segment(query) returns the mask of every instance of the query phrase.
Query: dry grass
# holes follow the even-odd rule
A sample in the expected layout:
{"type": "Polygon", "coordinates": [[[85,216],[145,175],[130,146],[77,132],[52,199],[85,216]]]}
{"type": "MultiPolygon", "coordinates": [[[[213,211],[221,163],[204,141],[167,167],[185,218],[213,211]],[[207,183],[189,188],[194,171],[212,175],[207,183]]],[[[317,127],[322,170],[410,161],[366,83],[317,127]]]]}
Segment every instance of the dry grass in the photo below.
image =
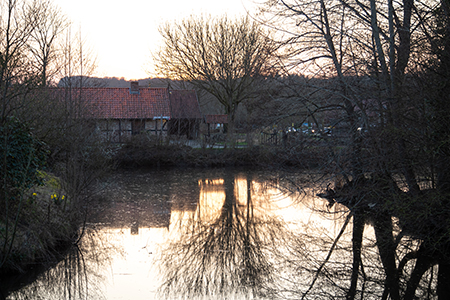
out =
{"type": "MultiPolygon", "coordinates": [[[[71,218],[72,212],[68,209],[70,200],[61,188],[59,181],[56,177],[43,173],[45,184],[31,189],[26,192],[23,197],[23,205],[17,226],[15,235],[10,253],[1,269],[1,273],[20,272],[24,272],[28,266],[38,263],[54,261],[59,254],[58,251],[62,244],[72,241],[78,228],[75,220],[71,218]]],[[[10,225],[8,237],[12,237],[13,229],[10,225]]],[[[4,237],[6,232],[2,232],[2,247],[5,242],[4,237]]],[[[1,228],[5,231],[4,221],[2,221],[1,228]]]]}

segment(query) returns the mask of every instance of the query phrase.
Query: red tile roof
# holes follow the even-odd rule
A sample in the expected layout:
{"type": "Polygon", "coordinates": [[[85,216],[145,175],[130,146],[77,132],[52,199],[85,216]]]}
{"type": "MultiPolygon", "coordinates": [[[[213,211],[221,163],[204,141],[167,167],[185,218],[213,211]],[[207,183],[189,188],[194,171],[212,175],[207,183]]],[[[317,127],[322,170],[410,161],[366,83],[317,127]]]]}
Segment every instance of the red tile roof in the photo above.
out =
{"type": "MultiPolygon", "coordinates": [[[[71,99],[81,99],[85,109],[82,115],[97,119],[150,119],[156,117],[185,118],[202,118],[196,94],[194,90],[170,90],[170,96],[168,88],[147,88],[139,87],[139,93],[130,93],[130,88],[75,88],[71,90],[71,99]]],[[[67,89],[61,88],[55,88],[54,92],[58,97],[62,97],[68,94],[67,89]]]]}
{"type": "Polygon", "coordinates": [[[197,96],[194,90],[170,90],[169,93],[171,116],[173,118],[201,119],[202,117],[198,101],[197,96]]]}
{"type": "Polygon", "coordinates": [[[89,106],[94,118],[103,119],[147,119],[159,116],[170,116],[168,92],[166,88],[139,88],[139,94],[131,94],[129,88],[83,88],[81,96],[89,102],[89,106]]]}
{"type": "Polygon", "coordinates": [[[208,124],[226,124],[228,123],[228,119],[227,115],[205,115],[205,122],[208,124]]]}

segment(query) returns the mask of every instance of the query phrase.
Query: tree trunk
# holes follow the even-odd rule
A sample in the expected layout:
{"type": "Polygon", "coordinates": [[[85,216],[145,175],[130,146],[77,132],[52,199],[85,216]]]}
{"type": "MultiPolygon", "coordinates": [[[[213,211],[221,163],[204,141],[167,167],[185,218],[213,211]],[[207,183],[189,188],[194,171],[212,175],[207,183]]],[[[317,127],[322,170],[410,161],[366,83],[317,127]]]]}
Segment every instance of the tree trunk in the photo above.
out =
{"type": "Polygon", "coordinates": [[[449,299],[450,291],[450,264],[447,260],[443,260],[439,263],[438,284],[437,289],[438,299],[440,300],[449,299]]]}
{"type": "Polygon", "coordinates": [[[443,50],[439,54],[440,66],[438,72],[440,74],[438,92],[434,105],[435,121],[435,143],[437,146],[437,162],[436,166],[437,172],[437,188],[444,196],[444,201],[446,205],[450,205],[450,202],[445,195],[450,195],[450,140],[450,103],[449,99],[450,91],[450,21],[450,0],[442,0],[441,8],[442,8],[443,31],[445,31],[443,45],[443,50]]]}
{"type": "Polygon", "coordinates": [[[404,300],[413,300],[415,297],[415,292],[417,288],[424,273],[430,268],[431,264],[430,254],[425,247],[424,243],[422,243],[418,251],[418,255],[414,269],[407,283],[407,288],[404,296],[404,300]]]}
{"type": "Polygon", "coordinates": [[[363,236],[365,221],[364,215],[360,212],[356,212],[353,217],[353,236],[352,240],[353,250],[353,261],[352,268],[351,285],[347,295],[346,299],[351,300],[355,299],[358,277],[359,271],[361,264],[361,252],[363,236]]]}
{"type": "Polygon", "coordinates": [[[228,143],[230,146],[231,144],[231,148],[234,148],[235,144],[235,140],[234,136],[235,132],[235,113],[236,109],[232,106],[228,109],[227,114],[227,122],[228,120],[227,129],[227,137],[225,145],[226,148],[228,143]]]}
{"type": "Polygon", "coordinates": [[[399,285],[398,275],[395,258],[395,251],[396,247],[394,241],[393,234],[392,236],[393,228],[392,223],[391,216],[385,212],[381,212],[375,217],[374,223],[375,233],[380,256],[386,276],[385,283],[385,292],[389,293],[391,299],[396,300],[400,300],[399,285]]]}

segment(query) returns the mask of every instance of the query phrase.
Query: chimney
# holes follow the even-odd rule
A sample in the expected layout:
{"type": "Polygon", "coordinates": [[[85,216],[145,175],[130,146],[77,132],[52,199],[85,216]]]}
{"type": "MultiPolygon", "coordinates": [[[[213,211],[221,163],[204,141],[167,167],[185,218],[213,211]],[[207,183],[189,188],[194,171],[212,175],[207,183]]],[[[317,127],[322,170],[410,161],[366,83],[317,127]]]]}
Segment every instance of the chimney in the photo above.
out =
{"type": "Polygon", "coordinates": [[[139,82],[137,81],[131,81],[130,86],[130,94],[140,94],[139,89],[139,82]]]}

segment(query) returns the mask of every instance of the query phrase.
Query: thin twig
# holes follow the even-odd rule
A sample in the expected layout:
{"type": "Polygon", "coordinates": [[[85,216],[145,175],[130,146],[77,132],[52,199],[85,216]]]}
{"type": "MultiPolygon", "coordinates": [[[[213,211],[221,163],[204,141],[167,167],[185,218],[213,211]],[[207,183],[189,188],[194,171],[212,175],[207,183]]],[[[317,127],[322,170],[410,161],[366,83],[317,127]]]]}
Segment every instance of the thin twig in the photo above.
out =
{"type": "Polygon", "coordinates": [[[303,300],[311,290],[317,280],[320,273],[330,258],[332,253],[338,242],[340,238],[343,234],[353,214],[351,211],[347,216],[342,228],[341,229],[338,235],[334,241],[333,244],[330,249],[327,256],[324,261],[317,270],[313,280],[308,289],[303,295],[301,299],[303,300]]]}

